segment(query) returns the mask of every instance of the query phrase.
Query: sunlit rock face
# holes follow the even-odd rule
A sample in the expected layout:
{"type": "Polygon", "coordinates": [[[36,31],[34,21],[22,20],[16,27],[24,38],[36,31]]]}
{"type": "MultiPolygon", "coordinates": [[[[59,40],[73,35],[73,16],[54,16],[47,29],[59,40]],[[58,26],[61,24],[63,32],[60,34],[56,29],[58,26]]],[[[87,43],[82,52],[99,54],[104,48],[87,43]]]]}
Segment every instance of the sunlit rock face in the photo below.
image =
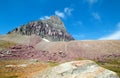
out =
{"type": "Polygon", "coordinates": [[[58,16],[51,16],[50,19],[40,20],[31,22],[27,24],[21,26],[17,28],[16,28],[13,30],[9,32],[8,33],[8,34],[12,33],[16,33],[24,35],[29,35],[34,34],[38,35],[43,38],[48,39],[50,41],[70,41],[75,39],[67,32],[63,23],[58,16]]]}
{"type": "Polygon", "coordinates": [[[52,68],[47,70],[41,74],[35,75],[34,78],[119,78],[115,72],[109,70],[102,67],[101,67],[94,62],[89,60],[82,60],[80,61],[73,61],[64,63],[52,68]]]}

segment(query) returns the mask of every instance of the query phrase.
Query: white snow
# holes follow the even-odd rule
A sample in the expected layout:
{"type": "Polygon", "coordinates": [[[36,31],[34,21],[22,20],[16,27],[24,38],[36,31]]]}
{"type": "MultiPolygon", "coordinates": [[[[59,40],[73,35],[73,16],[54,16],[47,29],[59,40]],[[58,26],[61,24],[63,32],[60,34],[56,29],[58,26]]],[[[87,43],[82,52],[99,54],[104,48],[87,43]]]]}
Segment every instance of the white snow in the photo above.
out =
{"type": "Polygon", "coordinates": [[[50,41],[44,38],[43,39],[44,41],[49,42],[50,42],[50,41]]]}

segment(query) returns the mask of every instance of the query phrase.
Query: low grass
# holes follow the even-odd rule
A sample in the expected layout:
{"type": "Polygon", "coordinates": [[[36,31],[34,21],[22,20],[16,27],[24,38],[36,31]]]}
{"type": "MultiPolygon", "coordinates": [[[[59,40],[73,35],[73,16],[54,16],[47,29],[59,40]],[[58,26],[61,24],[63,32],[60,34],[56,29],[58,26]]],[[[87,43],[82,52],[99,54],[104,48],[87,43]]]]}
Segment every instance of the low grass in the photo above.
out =
{"type": "Polygon", "coordinates": [[[4,49],[8,49],[9,47],[14,46],[17,44],[15,43],[10,41],[0,40],[0,48],[4,49]]]}
{"type": "Polygon", "coordinates": [[[99,65],[112,71],[116,72],[120,78],[120,57],[118,58],[108,58],[104,59],[106,61],[104,62],[97,62],[98,64],[99,65]]]}
{"type": "MultiPolygon", "coordinates": [[[[117,73],[120,78],[120,57],[116,57],[118,58],[108,58],[104,59],[104,62],[101,62],[94,60],[97,64],[105,68],[115,72],[117,73]]],[[[83,58],[82,58],[78,58],[75,60],[87,60],[83,58]]]]}
{"type": "Polygon", "coordinates": [[[52,67],[57,66],[59,63],[51,61],[46,62],[49,64],[47,65],[50,65],[52,67]]]}
{"type": "Polygon", "coordinates": [[[74,59],[79,61],[80,60],[88,60],[85,58],[79,58],[81,57],[74,59]]]}
{"type": "Polygon", "coordinates": [[[18,78],[18,76],[11,76],[8,78],[18,78]]]}
{"type": "Polygon", "coordinates": [[[0,78],[31,78],[36,72],[41,71],[42,71],[48,67],[48,65],[40,62],[36,62],[32,63],[28,60],[3,60],[1,61],[0,62],[0,78]],[[27,64],[27,66],[25,67],[16,67],[18,66],[14,67],[6,67],[6,65],[20,65],[21,64],[27,64]]]}

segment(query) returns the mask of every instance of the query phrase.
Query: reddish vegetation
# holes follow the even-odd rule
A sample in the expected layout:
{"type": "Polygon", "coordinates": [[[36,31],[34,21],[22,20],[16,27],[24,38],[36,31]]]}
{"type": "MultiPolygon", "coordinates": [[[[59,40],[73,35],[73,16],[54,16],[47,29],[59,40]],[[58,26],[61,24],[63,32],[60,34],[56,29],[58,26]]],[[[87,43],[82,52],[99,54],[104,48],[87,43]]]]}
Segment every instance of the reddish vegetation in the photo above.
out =
{"type": "Polygon", "coordinates": [[[0,56],[1,61],[3,58],[4,60],[9,59],[19,59],[17,60],[24,59],[37,59],[43,61],[62,61],[64,58],[64,61],[67,57],[67,54],[62,52],[54,53],[53,53],[46,51],[37,50],[32,46],[22,45],[19,45],[11,47],[10,46],[9,50],[4,50],[0,51],[0,54],[3,56],[0,56]]]}
{"type": "Polygon", "coordinates": [[[97,60],[97,61],[102,63],[107,62],[111,61],[109,59],[113,59],[118,58],[120,57],[120,54],[110,54],[108,55],[104,55],[96,58],[95,60],[97,60]],[[107,60],[108,58],[108,61],[107,60]]]}
{"type": "MultiPolygon", "coordinates": [[[[86,47],[84,43],[82,43],[81,42],[82,46],[78,44],[80,44],[80,43],[72,42],[68,43],[67,44],[66,50],[62,50],[65,49],[64,44],[65,46],[65,42],[63,45],[63,43],[52,46],[49,46],[49,50],[39,50],[35,48],[32,46],[23,45],[19,45],[11,47],[7,50],[4,50],[0,51],[0,57],[1,61],[3,59],[37,59],[41,61],[49,61],[60,62],[74,60],[86,58],[88,59],[92,59],[100,61],[104,61],[104,59],[109,58],[113,58],[120,57],[120,53],[118,52],[110,52],[112,53],[104,52],[105,53],[101,52],[99,51],[101,50],[97,50],[93,47],[96,46],[92,44],[92,46],[90,43],[90,47],[88,44],[86,47]],[[75,45],[78,47],[73,46],[75,45]],[[50,50],[55,50],[53,51],[50,50]]],[[[103,51],[105,49],[103,48],[100,49],[104,49],[102,50],[100,51],[103,51]]],[[[97,49],[97,46],[96,47],[97,49]]],[[[118,50],[119,52],[119,49],[118,50]]]]}
{"type": "Polygon", "coordinates": [[[100,61],[104,59],[109,57],[109,56],[118,57],[120,56],[120,40],[110,40],[106,41],[103,40],[99,41],[78,41],[62,42],[52,42],[45,44],[41,44],[41,43],[36,45],[35,48],[37,49],[44,50],[52,52],[56,52],[60,51],[64,52],[68,54],[67,57],[68,55],[69,59],[73,60],[74,59],[81,59],[86,58],[84,59],[88,58],[86,59],[98,60],[100,61]]]}

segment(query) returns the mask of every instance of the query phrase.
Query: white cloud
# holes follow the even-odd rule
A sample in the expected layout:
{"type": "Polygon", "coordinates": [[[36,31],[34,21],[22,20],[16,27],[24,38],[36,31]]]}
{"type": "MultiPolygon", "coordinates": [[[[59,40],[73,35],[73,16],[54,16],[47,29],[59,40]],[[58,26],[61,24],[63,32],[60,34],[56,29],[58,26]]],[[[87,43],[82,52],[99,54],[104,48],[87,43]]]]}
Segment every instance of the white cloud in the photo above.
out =
{"type": "Polygon", "coordinates": [[[60,16],[58,17],[65,18],[68,14],[69,16],[72,15],[72,11],[75,9],[67,7],[65,8],[63,8],[65,9],[61,12],[57,10],[55,11],[55,15],[60,16]]]}
{"type": "Polygon", "coordinates": [[[113,33],[101,38],[98,39],[101,40],[119,40],[120,38],[120,21],[117,25],[118,29],[119,30],[117,30],[113,33]]]}
{"type": "Polygon", "coordinates": [[[40,18],[41,20],[50,19],[50,16],[44,16],[40,18]]]}
{"type": "Polygon", "coordinates": [[[85,38],[85,35],[83,34],[76,34],[72,36],[74,37],[74,38],[78,40],[83,39],[81,38],[85,38]]]}
{"type": "Polygon", "coordinates": [[[75,9],[66,7],[65,9],[64,7],[64,13],[67,15],[71,15],[73,10],[75,9]]]}
{"type": "MultiPolygon", "coordinates": [[[[68,14],[69,16],[72,15],[72,11],[75,9],[67,7],[62,10],[64,11],[59,11],[57,10],[53,13],[56,15],[62,18],[65,18],[68,14]]],[[[42,16],[40,19],[42,20],[49,19],[50,19],[50,16],[42,16]]]]}
{"type": "Polygon", "coordinates": [[[117,31],[107,36],[101,38],[98,40],[116,40],[120,39],[120,30],[118,31],[117,31]]]}
{"type": "Polygon", "coordinates": [[[83,24],[83,22],[82,21],[79,21],[75,22],[71,25],[76,26],[82,26],[83,24]]]}
{"type": "Polygon", "coordinates": [[[64,12],[55,11],[55,15],[60,16],[58,17],[64,18],[65,16],[64,12]]]}
{"type": "Polygon", "coordinates": [[[117,25],[117,26],[120,30],[120,21],[117,25]]]}
{"type": "Polygon", "coordinates": [[[101,20],[101,16],[96,12],[93,12],[92,15],[94,18],[95,19],[100,21],[101,20]]]}
{"type": "Polygon", "coordinates": [[[86,0],[86,2],[87,2],[91,5],[92,5],[98,2],[98,0],[86,0]]]}

